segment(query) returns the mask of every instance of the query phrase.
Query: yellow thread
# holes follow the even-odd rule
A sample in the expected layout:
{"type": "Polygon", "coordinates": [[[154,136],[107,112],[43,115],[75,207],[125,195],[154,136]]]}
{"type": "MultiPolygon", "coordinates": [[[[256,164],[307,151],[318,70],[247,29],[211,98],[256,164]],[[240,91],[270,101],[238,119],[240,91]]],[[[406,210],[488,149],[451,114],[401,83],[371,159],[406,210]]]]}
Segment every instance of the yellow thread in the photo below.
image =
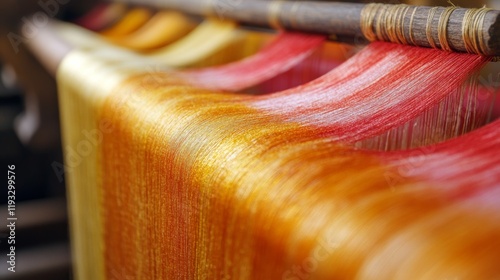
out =
{"type": "Polygon", "coordinates": [[[415,41],[413,33],[413,24],[416,12],[417,12],[418,8],[418,6],[415,6],[411,16],[410,18],[409,29],[409,34],[410,40],[413,45],[417,45],[417,43],[415,41]]]}
{"type": "Polygon", "coordinates": [[[397,34],[397,27],[398,7],[400,6],[392,6],[387,8],[387,13],[381,14],[381,20],[384,25],[387,24],[385,32],[384,31],[387,40],[390,41],[398,41],[397,34]]]}
{"type": "Polygon", "coordinates": [[[438,37],[439,43],[442,49],[446,51],[452,51],[452,49],[448,41],[447,34],[447,29],[448,23],[452,13],[458,8],[455,7],[447,7],[442,13],[439,19],[438,28],[438,37]]]}
{"type": "MultiPolygon", "coordinates": [[[[373,4],[369,4],[362,10],[361,17],[361,29],[364,36],[370,41],[377,41],[375,40],[388,41],[403,44],[408,44],[408,40],[405,33],[405,19],[411,7],[407,5],[395,5],[373,4]]],[[[412,34],[412,25],[416,10],[415,8],[410,18],[410,41],[415,44],[415,42],[412,34]]]]}
{"type": "Polygon", "coordinates": [[[389,41],[398,43],[403,44],[408,44],[405,34],[404,29],[405,18],[410,6],[406,5],[395,5],[388,9],[388,15],[386,21],[387,27],[387,33],[389,41]]]}
{"type": "Polygon", "coordinates": [[[375,32],[378,38],[383,41],[388,41],[388,37],[386,36],[387,32],[385,28],[386,24],[383,19],[387,16],[388,10],[388,6],[386,5],[381,5],[379,9],[380,9],[380,12],[378,13],[377,20],[375,28],[375,32]]]}
{"type": "Polygon", "coordinates": [[[400,38],[401,43],[406,44],[408,44],[408,41],[405,35],[405,22],[406,16],[409,10],[410,10],[410,6],[406,6],[403,8],[403,12],[399,20],[400,22],[400,28],[398,28],[397,34],[398,38],[400,38]]]}
{"type": "Polygon", "coordinates": [[[153,13],[149,10],[144,8],[135,8],[126,13],[122,18],[116,23],[112,26],[100,32],[100,34],[109,38],[116,38],[121,36],[125,36],[137,30],[142,26],[147,23],[147,21],[151,18],[153,13]]]}
{"type": "MultiPolygon", "coordinates": [[[[388,41],[401,44],[410,44],[417,45],[414,35],[413,28],[413,23],[418,7],[414,7],[410,17],[408,30],[409,40],[407,38],[405,30],[405,21],[411,6],[405,5],[368,4],[363,10],[361,14],[361,30],[365,37],[370,41],[388,41]]],[[[438,35],[440,45],[445,49],[451,51],[447,37],[447,24],[452,13],[456,7],[446,8],[439,18],[438,35]]],[[[432,24],[438,7],[430,8],[425,29],[428,42],[431,47],[438,48],[436,43],[432,34],[432,24]]]]}
{"type": "Polygon", "coordinates": [[[468,53],[472,53],[486,55],[487,53],[487,47],[484,40],[484,34],[483,32],[484,22],[487,12],[493,9],[483,7],[478,9],[469,9],[465,12],[463,21],[462,30],[462,35],[465,47],[468,53]]]}
{"type": "Polygon", "coordinates": [[[360,21],[361,30],[365,38],[370,41],[375,41],[377,40],[377,36],[374,30],[374,25],[373,23],[376,16],[378,12],[378,9],[384,4],[379,4],[374,3],[370,4],[367,4],[363,9],[361,13],[361,23],[360,21]]]}
{"type": "MultiPolygon", "coordinates": [[[[407,38],[405,26],[405,21],[411,7],[406,5],[390,5],[373,3],[365,6],[361,12],[360,25],[362,33],[367,40],[372,41],[387,41],[402,44],[409,44],[418,45],[415,37],[413,24],[417,13],[418,7],[413,7],[409,20],[408,33],[409,39],[407,38]]],[[[484,23],[487,12],[491,10],[487,8],[482,8],[478,9],[468,9],[465,13],[462,28],[462,35],[464,42],[466,52],[486,55],[488,52],[488,47],[485,42],[484,37],[484,23]]],[[[438,42],[436,42],[433,31],[436,13],[442,8],[438,7],[433,7],[429,9],[427,20],[425,27],[425,33],[429,47],[442,49],[446,51],[453,51],[448,38],[448,27],[452,14],[458,7],[452,4],[452,6],[443,9],[439,16],[437,26],[437,34],[438,42]]]]}
{"type": "Polygon", "coordinates": [[[430,9],[429,12],[426,25],[426,36],[430,46],[433,48],[437,48],[437,46],[432,35],[432,21],[438,8],[439,7],[434,7],[430,9]]]}
{"type": "Polygon", "coordinates": [[[280,13],[283,2],[283,0],[275,0],[277,1],[272,1],[269,5],[269,10],[268,21],[271,27],[272,27],[276,29],[282,30],[284,29],[282,25],[281,24],[280,17],[280,13]]]}

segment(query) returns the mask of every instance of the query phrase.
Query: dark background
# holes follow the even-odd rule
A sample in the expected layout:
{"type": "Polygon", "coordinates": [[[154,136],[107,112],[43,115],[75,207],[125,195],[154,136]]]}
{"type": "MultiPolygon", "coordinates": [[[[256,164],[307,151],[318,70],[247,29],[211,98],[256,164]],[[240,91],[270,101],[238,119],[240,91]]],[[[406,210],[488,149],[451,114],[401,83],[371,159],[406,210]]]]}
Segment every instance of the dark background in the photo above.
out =
{"type": "MultiPolygon", "coordinates": [[[[19,27],[30,14],[44,11],[39,2],[47,4],[57,0],[0,0],[0,173],[6,175],[8,165],[16,165],[16,215],[18,219],[16,226],[16,273],[8,272],[6,263],[7,233],[5,229],[7,213],[7,177],[1,178],[0,210],[0,279],[71,279],[71,264],[64,180],[57,176],[52,167],[53,162],[62,163],[57,100],[57,91],[54,79],[33,56],[24,44],[20,44],[17,53],[9,39],[8,34],[21,34],[19,27]]],[[[64,20],[71,20],[79,17],[94,7],[100,0],[59,0],[58,11],[54,17],[64,20]]],[[[449,6],[446,0],[434,1],[414,0],[412,4],[449,6]]],[[[481,7],[485,1],[456,1],[454,3],[463,7],[481,7]]],[[[377,2],[400,3],[400,1],[389,0],[377,2]]],[[[357,1],[361,2],[376,2],[374,1],[357,1]]]]}

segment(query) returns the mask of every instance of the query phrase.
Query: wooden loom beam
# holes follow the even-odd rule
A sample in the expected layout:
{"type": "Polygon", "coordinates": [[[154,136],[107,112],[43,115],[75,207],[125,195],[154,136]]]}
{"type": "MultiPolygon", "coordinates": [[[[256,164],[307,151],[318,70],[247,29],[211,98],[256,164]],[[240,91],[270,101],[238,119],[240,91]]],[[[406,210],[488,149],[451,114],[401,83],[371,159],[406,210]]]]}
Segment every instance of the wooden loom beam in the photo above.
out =
{"type": "MultiPolygon", "coordinates": [[[[144,5],[164,9],[173,9],[199,16],[213,16],[237,21],[241,23],[259,26],[265,26],[312,33],[318,33],[330,35],[332,39],[347,42],[367,42],[361,28],[362,11],[368,4],[330,2],[300,1],[228,0],[124,0],[131,4],[144,5]]],[[[430,7],[420,6],[413,12],[416,6],[408,6],[410,12],[406,12],[403,16],[404,20],[403,28],[405,38],[413,37],[414,45],[430,48],[428,24],[430,27],[430,35],[440,49],[441,47],[438,36],[438,29],[440,17],[446,9],[445,7],[430,7]],[[429,16],[431,9],[435,16],[429,16]]],[[[478,29],[479,39],[484,46],[482,54],[490,56],[500,56],[500,10],[490,10],[485,15],[482,26],[475,26],[468,22],[473,29],[478,29]]],[[[452,50],[460,52],[467,52],[462,30],[465,12],[471,9],[457,8],[451,14],[445,26],[447,40],[452,50]]],[[[375,18],[374,25],[378,22],[375,18]]]]}

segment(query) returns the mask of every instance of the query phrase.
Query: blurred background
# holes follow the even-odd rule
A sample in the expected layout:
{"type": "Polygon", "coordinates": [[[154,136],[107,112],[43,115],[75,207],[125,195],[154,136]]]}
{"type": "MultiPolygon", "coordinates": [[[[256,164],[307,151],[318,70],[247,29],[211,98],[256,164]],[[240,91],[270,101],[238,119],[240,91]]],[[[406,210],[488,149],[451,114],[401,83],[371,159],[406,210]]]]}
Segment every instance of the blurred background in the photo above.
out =
{"type": "MultiPolygon", "coordinates": [[[[24,44],[20,44],[17,53],[8,38],[8,34],[21,34],[19,28],[28,15],[42,10],[39,2],[49,3],[51,1],[25,0],[1,0],[0,5],[0,167],[6,172],[8,164],[16,166],[16,230],[16,274],[7,270],[6,256],[8,247],[6,226],[7,206],[7,186],[4,182],[0,196],[0,220],[2,225],[0,233],[1,256],[0,269],[0,279],[71,279],[71,264],[64,180],[63,174],[55,172],[52,166],[54,162],[62,163],[62,157],[57,104],[57,93],[55,79],[51,77],[31,54],[24,44]]],[[[70,20],[83,14],[94,6],[97,1],[81,1],[71,0],[61,6],[54,17],[70,20]]]]}
{"type": "MultiPolygon", "coordinates": [[[[5,226],[0,226],[0,279],[71,279],[71,262],[65,194],[64,174],[61,170],[62,160],[62,151],[60,138],[57,99],[57,87],[54,79],[33,56],[23,43],[14,48],[9,39],[9,34],[21,34],[20,27],[30,14],[42,11],[42,5],[47,5],[51,2],[58,1],[58,9],[54,12],[53,17],[64,20],[74,20],[92,9],[100,0],[0,0],[0,169],[7,170],[7,165],[16,165],[16,216],[18,220],[16,224],[16,273],[9,272],[5,261],[7,252],[7,232],[5,226]]],[[[401,1],[349,1],[353,2],[378,2],[449,6],[448,0],[435,1],[427,0],[401,1]]],[[[7,223],[7,185],[2,183],[3,188],[0,197],[0,224],[7,223]]],[[[464,7],[479,7],[485,4],[492,7],[500,8],[500,1],[457,1],[453,4],[464,7]]]]}

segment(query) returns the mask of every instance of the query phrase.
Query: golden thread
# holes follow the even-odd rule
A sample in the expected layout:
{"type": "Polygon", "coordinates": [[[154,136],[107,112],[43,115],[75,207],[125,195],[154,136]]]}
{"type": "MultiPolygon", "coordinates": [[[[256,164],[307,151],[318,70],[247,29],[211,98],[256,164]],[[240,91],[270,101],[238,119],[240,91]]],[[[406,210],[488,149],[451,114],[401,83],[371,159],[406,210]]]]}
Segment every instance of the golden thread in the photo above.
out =
{"type": "MultiPolygon", "coordinates": [[[[414,6],[409,19],[409,26],[405,27],[405,21],[409,12],[412,7],[407,5],[390,5],[384,4],[372,3],[366,5],[361,12],[360,24],[361,32],[368,41],[387,41],[402,44],[407,44],[418,45],[414,33],[414,21],[419,7],[414,6]],[[407,36],[406,29],[407,27],[409,39],[407,36]]],[[[486,55],[488,51],[488,47],[484,39],[484,22],[488,11],[493,10],[488,8],[482,8],[478,9],[468,9],[465,13],[462,28],[462,36],[464,41],[464,45],[467,52],[486,55]]],[[[458,7],[454,5],[443,9],[438,18],[437,31],[438,42],[434,39],[433,32],[433,27],[434,19],[440,7],[433,7],[429,9],[425,28],[425,34],[430,47],[447,51],[454,51],[448,39],[448,27],[452,14],[458,7]]]]}
{"type": "Polygon", "coordinates": [[[397,41],[397,37],[396,33],[397,27],[396,20],[398,16],[398,7],[400,6],[390,6],[392,7],[387,7],[387,12],[382,15],[381,13],[380,17],[381,21],[383,24],[387,24],[387,27],[384,33],[385,37],[384,39],[388,41],[393,41],[393,40],[397,41]]]}
{"type": "Polygon", "coordinates": [[[442,13],[439,19],[438,28],[438,38],[441,49],[451,52],[453,50],[452,49],[448,41],[447,35],[447,31],[448,23],[452,13],[458,8],[453,6],[451,7],[447,7],[442,13]]]}
{"type": "Polygon", "coordinates": [[[280,13],[283,2],[283,0],[277,0],[270,2],[268,10],[269,10],[268,21],[271,27],[275,29],[283,30],[284,29],[281,23],[280,18],[280,13]]]}
{"type": "Polygon", "coordinates": [[[478,54],[487,55],[487,47],[485,43],[483,30],[485,18],[487,13],[492,9],[483,7],[478,9],[469,9],[465,12],[463,21],[462,30],[462,35],[465,48],[468,53],[473,53],[478,54]]]}
{"type": "MultiPolygon", "coordinates": [[[[361,29],[364,36],[370,41],[377,41],[375,40],[388,41],[403,44],[408,44],[408,40],[405,33],[405,19],[411,7],[407,5],[395,5],[373,4],[369,4],[362,10],[361,17],[361,29]]],[[[410,22],[410,26],[415,13],[414,9],[410,22]]],[[[410,35],[410,39],[414,42],[413,38],[410,35]]]]}
{"type": "MultiPolygon", "coordinates": [[[[413,23],[418,7],[414,7],[410,17],[408,29],[409,39],[408,41],[405,30],[405,21],[408,13],[412,7],[407,5],[368,4],[362,11],[361,16],[361,29],[364,36],[370,41],[387,41],[402,44],[410,44],[417,45],[414,35],[413,28],[413,23]]],[[[438,32],[440,43],[447,50],[451,50],[446,36],[447,32],[447,24],[452,12],[456,8],[452,7],[445,10],[441,15],[439,20],[440,26],[438,32]]],[[[438,7],[435,7],[430,9],[426,25],[426,35],[430,46],[434,48],[439,48],[432,35],[432,23],[438,7]]]]}
{"type": "Polygon", "coordinates": [[[426,25],[426,35],[429,45],[433,48],[438,48],[436,44],[432,35],[432,22],[435,15],[436,11],[438,8],[439,7],[434,7],[430,9],[429,12],[426,25]]]}
{"type": "Polygon", "coordinates": [[[408,41],[405,35],[405,22],[406,16],[409,10],[410,10],[410,6],[405,6],[403,9],[403,13],[401,13],[401,17],[399,18],[400,24],[401,22],[400,27],[399,29],[398,27],[397,34],[396,34],[403,44],[408,44],[408,41]]]}
{"type": "Polygon", "coordinates": [[[361,30],[365,38],[370,41],[375,41],[377,40],[377,36],[374,30],[374,21],[379,9],[379,8],[383,6],[383,4],[371,3],[372,4],[367,4],[363,9],[361,13],[361,23],[360,21],[361,30]]]}
{"type": "Polygon", "coordinates": [[[418,6],[415,6],[410,18],[409,29],[409,35],[411,43],[416,46],[418,44],[415,41],[414,35],[413,32],[413,24],[416,12],[417,12],[418,8],[418,6]]]}
{"type": "Polygon", "coordinates": [[[389,41],[394,42],[401,44],[407,44],[408,42],[405,35],[405,21],[406,15],[410,7],[411,6],[405,5],[395,5],[389,10],[390,16],[388,22],[391,28],[388,29],[389,41]]]}
{"type": "Polygon", "coordinates": [[[383,19],[386,18],[388,14],[388,7],[387,5],[383,5],[379,7],[380,11],[381,12],[378,12],[377,20],[375,28],[375,32],[378,38],[381,38],[378,40],[387,41],[388,41],[388,37],[386,36],[387,32],[385,28],[386,24],[383,19]]]}
{"type": "Polygon", "coordinates": [[[379,38],[382,38],[383,41],[390,41],[390,32],[392,32],[392,27],[394,26],[389,26],[392,19],[391,16],[393,15],[392,11],[393,7],[385,6],[386,5],[382,6],[377,18],[376,33],[379,38]]]}

